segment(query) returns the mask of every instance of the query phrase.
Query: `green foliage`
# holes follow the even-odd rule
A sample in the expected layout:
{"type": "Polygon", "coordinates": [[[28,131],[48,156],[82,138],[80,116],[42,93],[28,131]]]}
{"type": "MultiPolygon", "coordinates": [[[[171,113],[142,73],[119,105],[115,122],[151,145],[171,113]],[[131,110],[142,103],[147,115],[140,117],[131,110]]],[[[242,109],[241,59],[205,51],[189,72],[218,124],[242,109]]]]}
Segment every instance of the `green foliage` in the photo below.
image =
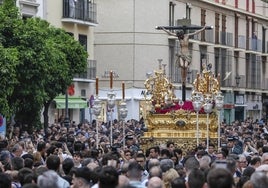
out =
{"type": "Polygon", "coordinates": [[[12,108],[17,121],[30,126],[35,126],[40,124],[40,113],[44,105],[48,103],[58,95],[64,92],[72,80],[75,74],[84,72],[87,65],[87,53],[82,46],[64,31],[64,30],[52,27],[47,21],[36,18],[31,18],[23,20],[19,17],[19,13],[12,0],[5,0],[3,6],[0,6],[0,41],[3,46],[0,50],[0,66],[2,64],[8,68],[8,77],[3,78],[7,82],[11,82],[12,84],[5,83],[4,86],[9,88],[2,88],[8,90],[7,97],[3,97],[4,101],[3,105],[0,105],[0,112],[5,115],[9,114],[12,108]],[[5,53],[9,55],[1,57],[5,53]]]}
{"type": "Polygon", "coordinates": [[[12,48],[3,48],[3,46],[0,46],[0,68],[1,66],[0,73],[0,83],[1,87],[0,92],[0,104],[1,114],[3,114],[8,117],[11,117],[13,111],[9,104],[10,95],[13,93],[15,84],[17,83],[16,74],[16,66],[18,63],[18,57],[17,59],[18,54],[16,49],[12,48]]]}

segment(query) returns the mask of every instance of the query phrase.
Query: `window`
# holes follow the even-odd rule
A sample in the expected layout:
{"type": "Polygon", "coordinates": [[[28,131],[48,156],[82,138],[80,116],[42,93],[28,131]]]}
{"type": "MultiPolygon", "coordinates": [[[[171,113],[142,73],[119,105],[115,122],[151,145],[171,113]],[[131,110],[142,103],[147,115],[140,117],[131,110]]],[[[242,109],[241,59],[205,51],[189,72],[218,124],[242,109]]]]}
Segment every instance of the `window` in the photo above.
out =
{"type": "Polygon", "coordinates": [[[79,34],[79,41],[82,46],[83,46],[86,51],[87,51],[87,36],[85,35],[79,34]]]}
{"type": "Polygon", "coordinates": [[[81,95],[82,97],[86,97],[86,90],[85,89],[81,89],[81,95]]]}

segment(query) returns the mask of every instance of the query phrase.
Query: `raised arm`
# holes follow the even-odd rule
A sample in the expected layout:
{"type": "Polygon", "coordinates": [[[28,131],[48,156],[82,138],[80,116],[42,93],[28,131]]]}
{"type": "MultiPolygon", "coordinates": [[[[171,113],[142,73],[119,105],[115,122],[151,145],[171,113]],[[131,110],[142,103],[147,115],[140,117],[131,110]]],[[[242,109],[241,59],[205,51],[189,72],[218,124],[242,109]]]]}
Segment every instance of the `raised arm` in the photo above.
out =
{"type": "Polygon", "coordinates": [[[171,32],[163,27],[160,27],[161,29],[167,33],[172,36],[176,36],[176,34],[172,32],[171,32]]]}
{"type": "Polygon", "coordinates": [[[191,36],[196,35],[205,30],[207,26],[203,26],[203,28],[201,28],[201,29],[196,31],[192,33],[186,34],[189,36],[191,36]]]}

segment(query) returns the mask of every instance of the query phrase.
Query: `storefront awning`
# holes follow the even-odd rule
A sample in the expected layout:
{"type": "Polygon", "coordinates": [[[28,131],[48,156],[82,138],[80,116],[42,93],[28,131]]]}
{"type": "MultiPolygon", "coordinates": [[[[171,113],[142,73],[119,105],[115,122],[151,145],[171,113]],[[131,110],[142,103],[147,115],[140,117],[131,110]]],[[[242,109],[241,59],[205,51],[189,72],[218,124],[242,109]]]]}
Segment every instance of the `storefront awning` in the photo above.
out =
{"type": "MultiPolygon", "coordinates": [[[[87,101],[84,100],[79,97],[70,97],[69,95],[68,100],[68,108],[71,109],[81,109],[88,108],[88,106],[87,101]]],[[[66,105],[65,104],[65,96],[59,96],[54,99],[54,100],[56,103],[56,108],[59,109],[65,109],[66,105]]]]}

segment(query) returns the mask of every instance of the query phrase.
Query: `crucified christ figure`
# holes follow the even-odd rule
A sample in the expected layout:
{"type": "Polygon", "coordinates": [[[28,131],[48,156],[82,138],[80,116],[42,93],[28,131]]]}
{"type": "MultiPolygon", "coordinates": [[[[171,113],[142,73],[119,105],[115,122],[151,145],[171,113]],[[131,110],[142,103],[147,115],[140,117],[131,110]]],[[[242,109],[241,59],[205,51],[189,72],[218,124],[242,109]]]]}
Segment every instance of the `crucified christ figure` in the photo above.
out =
{"type": "Polygon", "coordinates": [[[170,35],[173,36],[177,37],[180,43],[180,53],[175,55],[179,58],[175,61],[178,63],[179,67],[183,68],[187,68],[191,63],[191,55],[189,51],[189,37],[194,35],[198,34],[206,29],[206,26],[204,26],[204,27],[192,33],[184,33],[184,31],[179,31],[175,33],[171,32],[163,27],[160,28],[170,35]]]}

